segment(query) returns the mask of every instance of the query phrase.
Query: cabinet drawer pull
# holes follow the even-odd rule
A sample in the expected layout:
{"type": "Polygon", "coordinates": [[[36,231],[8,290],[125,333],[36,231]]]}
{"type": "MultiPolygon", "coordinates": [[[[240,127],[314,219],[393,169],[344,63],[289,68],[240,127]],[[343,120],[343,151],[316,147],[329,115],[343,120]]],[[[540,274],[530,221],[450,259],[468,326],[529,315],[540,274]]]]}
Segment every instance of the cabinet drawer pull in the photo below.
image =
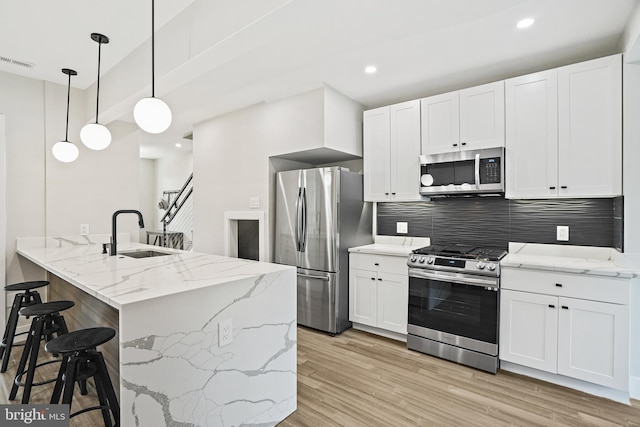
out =
{"type": "Polygon", "coordinates": [[[569,187],[565,186],[562,186],[559,188],[563,189],[567,189],[569,187]]]}
{"type": "Polygon", "coordinates": [[[563,304],[562,309],[563,309],[567,310],[568,308],[568,306],[564,306],[563,304]]]}
{"type": "Polygon", "coordinates": [[[459,145],[457,144],[453,144],[453,147],[457,147],[459,145]]]}
{"type": "Polygon", "coordinates": [[[555,286],[558,287],[562,287],[564,286],[560,283],[556,283],[555,286]]]}
{"type": "Polygon", "coordinates": [[[371,277],[371,280],[377,280],[373,277],[371,277]]]}
{"type": "Polygon", "coordinates": [[[386,195],[389,195],[389,193],[387,192],[383,193],[386,195]]]}
{"type": "Polygon", "coordinates": [[[555,308],[555,305],[551,304],[549,304],[548,307],[551,308],[555,308]]]}
{"type": "Polygon", "coordinates": [[[549,188],[550,190],[554,190],[557,188],[554,186],[550,186],[549,188]]]}
{"type": "Polygon", "coordinates": [[[378,278],[378,281],[382,281],[382,278],[378,278]]]}
{"type": "Polygon", "coordinates": [[[396,195],[396,193],[394,192],[390,193],[393,195],[396,195]]]}
{"type": "Polygon", "coordinates": [[[379,266],[379,263],[374,263],[375,266],[379,266]]]}
{"type": "Polygon", "coordinates": [[[461,145],[464,146],[468,143],[465,142],[462,142],[461,145]]]}

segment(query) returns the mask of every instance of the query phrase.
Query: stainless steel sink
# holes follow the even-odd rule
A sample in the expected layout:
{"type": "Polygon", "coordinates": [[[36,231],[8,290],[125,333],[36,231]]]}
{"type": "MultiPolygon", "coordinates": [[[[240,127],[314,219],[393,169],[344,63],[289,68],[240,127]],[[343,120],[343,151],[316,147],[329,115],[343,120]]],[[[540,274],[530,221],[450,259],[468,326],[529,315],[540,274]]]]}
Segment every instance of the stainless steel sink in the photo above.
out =
{"type": "Polygon", "coordinates": [[[120,252],[119,255],[135,258],[143,258],[163,256],[172,255],[172,253],[156,251],[154,250],[140,250],[138,251],[124,252],[120,252]]]}

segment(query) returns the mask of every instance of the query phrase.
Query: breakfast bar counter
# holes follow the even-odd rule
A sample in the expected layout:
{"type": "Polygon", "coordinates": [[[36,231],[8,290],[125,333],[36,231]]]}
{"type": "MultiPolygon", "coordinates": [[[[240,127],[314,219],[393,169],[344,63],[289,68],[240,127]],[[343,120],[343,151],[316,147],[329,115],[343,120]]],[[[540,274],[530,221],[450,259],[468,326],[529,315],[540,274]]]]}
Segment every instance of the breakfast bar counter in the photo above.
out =
{"type": "Polygon", "coordinates": [[[293,267],[124,242],[119,244],[117,256],[105,255],[99,240],[82,236],[70,238],[18,238],[18,254],[43,268],[58,281],[82,291],[84,301],[75,301],[76,306],[85,307],[103,303],[117,310],[118,318],[119,373],[120,387],[121,426],[193,425],[275,425],[296,410],[296,271],[293,267]],[[161,256],[134,258],[120,253],[151,250],[169,253],[161,256]]]}

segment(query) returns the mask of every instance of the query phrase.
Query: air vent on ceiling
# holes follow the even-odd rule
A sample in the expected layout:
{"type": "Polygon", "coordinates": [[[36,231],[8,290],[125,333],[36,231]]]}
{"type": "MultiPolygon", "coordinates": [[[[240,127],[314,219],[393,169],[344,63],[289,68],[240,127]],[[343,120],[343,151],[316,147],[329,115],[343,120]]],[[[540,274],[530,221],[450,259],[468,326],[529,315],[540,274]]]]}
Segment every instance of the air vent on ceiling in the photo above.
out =
{"type": "Polygon", "coordinates": [[[6,63],[26,68],[30,68],[34,67],[35,64],[27,62],[17,60],[2,56],[0,56],[0,62],[6,63]]]}

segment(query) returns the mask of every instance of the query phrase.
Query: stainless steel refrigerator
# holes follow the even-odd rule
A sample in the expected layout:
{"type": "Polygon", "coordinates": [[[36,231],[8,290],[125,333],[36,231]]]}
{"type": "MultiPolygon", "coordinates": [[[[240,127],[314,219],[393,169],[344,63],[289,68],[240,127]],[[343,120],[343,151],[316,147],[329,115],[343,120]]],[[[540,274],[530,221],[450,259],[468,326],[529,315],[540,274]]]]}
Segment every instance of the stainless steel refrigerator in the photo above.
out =
{"type": "Polygon", "coordinates": [[[372,243],[372,204],[363,202],[363,176],[339,167],[309,169],[279,172],[276,181],[276,208],[275,263],[297,266],[297,304],[298,324],[335,334],[340,333],[351,326],[348,317],[349,310],[348,265],[348,248],[372,243]]]}

